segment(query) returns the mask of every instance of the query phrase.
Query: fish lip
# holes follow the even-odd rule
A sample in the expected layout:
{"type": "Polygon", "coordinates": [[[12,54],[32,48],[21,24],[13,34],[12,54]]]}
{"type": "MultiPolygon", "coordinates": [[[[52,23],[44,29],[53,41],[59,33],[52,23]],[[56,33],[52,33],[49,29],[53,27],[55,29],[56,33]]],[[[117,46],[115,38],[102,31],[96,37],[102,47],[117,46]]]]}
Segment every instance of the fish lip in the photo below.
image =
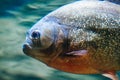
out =
{"type": "Polygon", "coordinates": [[[23,45],[22,49],[25,54],[29,54],[27,53],[33,48],[27,43],[23,44],[23,45]]]}

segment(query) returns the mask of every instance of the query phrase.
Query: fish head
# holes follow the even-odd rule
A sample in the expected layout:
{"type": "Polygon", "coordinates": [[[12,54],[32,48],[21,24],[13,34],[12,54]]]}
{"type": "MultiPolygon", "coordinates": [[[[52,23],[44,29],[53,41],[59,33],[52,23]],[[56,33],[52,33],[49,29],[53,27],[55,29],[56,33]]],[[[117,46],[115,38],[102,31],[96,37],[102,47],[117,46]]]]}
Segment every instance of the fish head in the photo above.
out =
{"type": "Polygon", "coordinates": [[[58,45],[56,44],[62,42],[62,41],[64,37],[63,33],[61,29],[61,25],[59,24],[58,23],[56,19],[52,18],[43,18],[43,19],[39,21],[34,25],[33,26],[32,28],[27,31],[26,35],[26,39],[23,45],[23,52],[29,56],[31,56],[31,57],[39,59],[39,60],[45,62],[43,61],[47,62],[46,59],[49,60],[53,57],[49,57],[52,56],[54,56],[56,47],[54,46],[58,45]]]}

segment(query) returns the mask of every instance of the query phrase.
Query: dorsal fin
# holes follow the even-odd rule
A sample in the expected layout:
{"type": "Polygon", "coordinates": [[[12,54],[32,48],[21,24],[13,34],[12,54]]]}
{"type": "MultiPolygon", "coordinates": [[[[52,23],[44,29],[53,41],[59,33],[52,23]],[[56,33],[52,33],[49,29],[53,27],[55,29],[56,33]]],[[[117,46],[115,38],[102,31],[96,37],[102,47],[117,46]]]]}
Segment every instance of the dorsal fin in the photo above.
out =
{"type": "Polygon", "coordinates": [[[83,1],[107,1],[118,4],[120,5],[120,0],[80,0],[83,1]]]}

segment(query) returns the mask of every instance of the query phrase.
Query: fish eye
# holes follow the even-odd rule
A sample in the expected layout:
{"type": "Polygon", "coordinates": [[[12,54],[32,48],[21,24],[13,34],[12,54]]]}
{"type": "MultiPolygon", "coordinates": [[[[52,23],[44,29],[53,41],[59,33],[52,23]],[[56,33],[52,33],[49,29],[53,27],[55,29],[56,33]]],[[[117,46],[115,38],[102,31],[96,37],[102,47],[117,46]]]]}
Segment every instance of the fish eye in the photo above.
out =
{"type": "Polygon", "coordinates": [[[37,31],[33,31],[31,35],[32,38],[35,39],[39,39],[40,37],[40,32],[36,30],[37,31]]]}

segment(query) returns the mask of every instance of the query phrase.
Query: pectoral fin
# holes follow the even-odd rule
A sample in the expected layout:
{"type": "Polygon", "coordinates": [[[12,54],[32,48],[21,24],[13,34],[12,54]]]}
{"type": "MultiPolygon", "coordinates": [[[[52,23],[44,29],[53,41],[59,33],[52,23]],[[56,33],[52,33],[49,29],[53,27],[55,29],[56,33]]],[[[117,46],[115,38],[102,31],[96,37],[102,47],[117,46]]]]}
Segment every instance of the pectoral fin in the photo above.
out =
{"type": "Polygon", "coordinates": [[[87,54],[89,52],[86,50],[79,50],[77,51],[73,51],[65,54],[67,54],[67,55],[80,56],[87,54]]]}

